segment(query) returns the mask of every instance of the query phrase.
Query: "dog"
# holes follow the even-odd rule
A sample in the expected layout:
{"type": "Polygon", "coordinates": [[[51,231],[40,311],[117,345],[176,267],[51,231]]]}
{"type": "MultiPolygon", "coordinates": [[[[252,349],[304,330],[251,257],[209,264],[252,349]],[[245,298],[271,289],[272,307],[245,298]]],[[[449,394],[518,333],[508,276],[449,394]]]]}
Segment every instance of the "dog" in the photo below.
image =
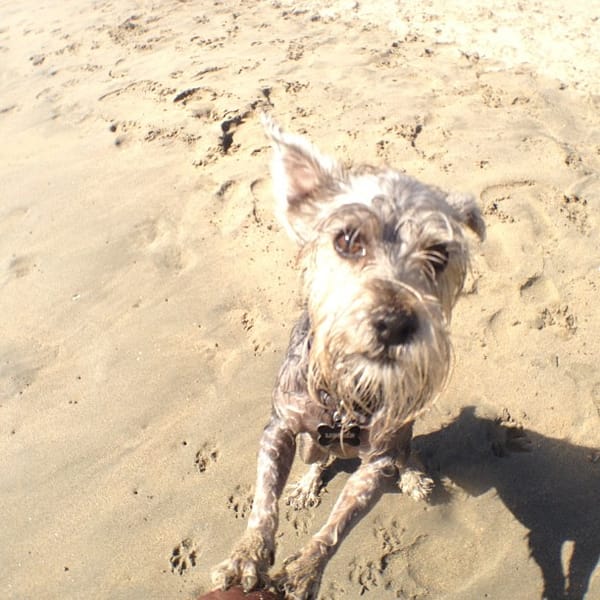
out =
{"type": "Polygon", "coordinates": [[[416,499],[425,499],[434,483],[410,461],[413,422],[444,388],[453,358],[448,329],[452,309],[462,291],[469,264],[467,228],[484,240],[485,224],[473,196],[446,193],[390,168],[364,166],[347,167],[317,150],[306,138],[284,132],[268,115],[262,120],[273,147],[272,177],[279,219],[300,248],[303,290],[303,311],[292,332],[289,347],[274,388],[271,417],[260,442],[255,493],[246,531],[227,558],[213,570],[213,583],[223,590],[238,583],[246,590],[273,585],[289,600],[316,599],[323,570],[346,532],[380,495],[383,481],[396,477],[401,490],[416,499]],[[318,505],[323,471],[335,458],[358,458],[361,463],[347,481],[325,524],[300,551],[285,561],[282,571],[272,579],[267,575],[274,559],[279,499],[285,487],[297,446],[304,461],[310,465],[307,474],[293,487],[287,502],[298,508],[318,505]]]}

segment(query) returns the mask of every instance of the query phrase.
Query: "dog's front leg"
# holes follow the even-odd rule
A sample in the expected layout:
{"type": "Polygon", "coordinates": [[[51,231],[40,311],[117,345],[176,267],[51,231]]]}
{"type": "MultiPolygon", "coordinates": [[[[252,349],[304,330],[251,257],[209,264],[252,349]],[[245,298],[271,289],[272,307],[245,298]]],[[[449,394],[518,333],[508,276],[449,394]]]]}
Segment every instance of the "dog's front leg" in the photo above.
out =
{"type": "Polygon", "coordinates": [[[213,583],[222,589],[226,589],[232,585],[240,583],[246,592],[254,588],[260,583],[265,585],[268,581],[268,569],[273,563],[275,534],[278,524],[278,501],[287,480],[295,452],[295,436],[276,415],[273,415],[262,436],[258,457],[256,488],[253,504],[246,531],[243,536],[234,547],[230,556],[213,570],[213,583]]]}
{"type": "Polygon", "coordinates": [[[381,494],[382,483],[385,478],[394,477],[397,472],[392,458],[383,457],[362,464],[355,473],[350,476],[326,523],[301,550],[286,561],[283,572],[277,577],[277,584],[285,593],[287,598],[293,600],[307,600],[316,598],[322,573],[328,560],[334,553],[342,538],[357,519],[362,516],[381,494]]]}

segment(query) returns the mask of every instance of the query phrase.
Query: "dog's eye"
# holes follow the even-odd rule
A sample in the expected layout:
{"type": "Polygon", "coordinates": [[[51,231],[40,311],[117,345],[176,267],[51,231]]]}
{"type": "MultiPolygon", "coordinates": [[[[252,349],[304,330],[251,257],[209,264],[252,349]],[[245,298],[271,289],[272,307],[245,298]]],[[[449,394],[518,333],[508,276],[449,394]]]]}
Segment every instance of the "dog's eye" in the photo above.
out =
{"type": "Polygon", "coordinates": [[[356,230],[343,230],[337,234],[334,240],[334,248],[339,255],[345,258],[357,259],[366,256],[366,245],[363,236],[356,230]]]}
{"type": "Polygon", "coordinates": [[[448,263],[449,257],[449,252],[447,246],[444,244],[434,244],[426,249],[427,260],[433,268],[436,274],[438,274],[444,271],[448,263]]]}

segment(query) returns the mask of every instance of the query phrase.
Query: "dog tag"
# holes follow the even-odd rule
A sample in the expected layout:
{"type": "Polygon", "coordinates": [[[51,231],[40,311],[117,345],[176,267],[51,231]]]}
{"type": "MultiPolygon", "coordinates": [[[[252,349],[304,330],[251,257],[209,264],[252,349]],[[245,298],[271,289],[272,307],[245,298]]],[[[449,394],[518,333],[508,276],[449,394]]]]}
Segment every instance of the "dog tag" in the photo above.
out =
{"type": "Polygon", "coordinates": [[[328,446],[335,443],[342,445],[356,446],[360,445],[360,427],[357,425],[353,425],[342,431],[342,425],[337,423],[333,426],[329,426],[323,423],[316,428],[319,435],[317,440],[320,445],[324,446],[328,446]]]}

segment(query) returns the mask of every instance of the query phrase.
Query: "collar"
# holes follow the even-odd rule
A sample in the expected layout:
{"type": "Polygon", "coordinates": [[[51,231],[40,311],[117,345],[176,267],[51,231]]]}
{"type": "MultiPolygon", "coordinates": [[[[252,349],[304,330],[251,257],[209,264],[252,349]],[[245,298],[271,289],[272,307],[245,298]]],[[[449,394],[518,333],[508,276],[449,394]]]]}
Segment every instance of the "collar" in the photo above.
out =
{"type": "Polygon", "coordinates": [[[346,445],[355,447],[360,445],[360,437],[362,429],[368,424],[369,417],[359,412],[354,411],[353,415],[345,410],[343,402],[335,399],[324,388],[318,391],[320,401],[327,411],[331,416],[332,424],[322,423],[317,426],[318,439],[318,443],[323,446],[328,446],[336,443],[342,446],[346,445]]]}

